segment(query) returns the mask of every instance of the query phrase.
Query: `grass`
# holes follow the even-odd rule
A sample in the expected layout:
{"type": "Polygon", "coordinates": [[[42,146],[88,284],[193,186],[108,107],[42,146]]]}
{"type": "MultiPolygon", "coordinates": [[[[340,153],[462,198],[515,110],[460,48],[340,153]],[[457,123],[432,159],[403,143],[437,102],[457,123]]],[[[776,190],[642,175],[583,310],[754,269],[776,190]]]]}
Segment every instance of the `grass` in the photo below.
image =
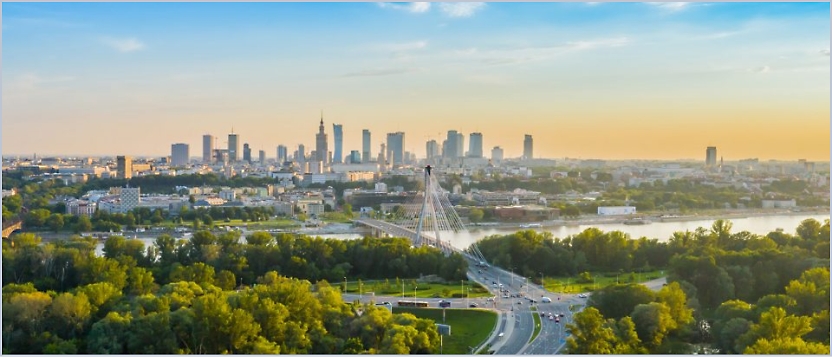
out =
{"type": "Polygon", "coordinates": [[[536,338],[539,334],[542,328],[541,321],[539,314],[537,312],[537,307],[532,306],[531,309],[534,321],[534,329],[533,333],[529,342],[530,343],[536,339],[536,338]]]}
{"type": "Polygon", "coordinates": [[[228,222],[221,220],[214,221],[214,226],[245,226],[250,229],[276,229],[295,228],[299,228],[300,224],[294,220],[286,218],[276,218],[266,221],[262,221],[254,222],[250,221],[244,222],[240,219],[233,219],[228,222]]]}
{"type": "MultiPolygon", "coordinates": [[[[347,293],[360,294],[368,294],[373,293],[377,296],[396,296],[401,297],[404,291],[404,298],[413,298],[414,292],[413,279],[401,279],[398,285],[395,280],[388,279],[386,280],[372,280],[362,281],[360,287],[358,281],[354,280],[347,282],[347,293]]],[[[416,298],[455,298],[466,297],[462,291],[463,286],[459,284],[421,283],[416,283],[416,298]]],[[[466,281],[465,290],[469,298],[489,297],[494,295],[486,290],[482,285],[466,281]]],[[[338,283],[332,282],[329,284],[343,288],[344,282],[338,283]]]]}
{"type": "Polygon", "coordinates": [[[589,292],[601,289],[607,286],[619,283],[625,284],[628,283],[640,283],[666,276],[665,270],[659,271],[654,271],[639,273],[624,273],[618,274],[614,272],[609,273],[597,273],[592,275],[594,281],[591,283],[576,283],[577,277],[561,277],[553,278],[547,277],[543,279],[545,289],[552,292],[561,293],[578,293],[589,292]]]}
{"type": "Polygon", "coordinates": [[[486,340],[495,327],[497,322],[497,314],[493,311],[478,309],[445,309],[446,318],[444,323],[442,309],[434,308],[406,308],[393,306],[393,313],[411,313],[417,317],[430,319],[436,321],[436,323],[443,323],[451,326],[451,335],[443,337],[443,354],[451,354],[462,355],[471,353],[469,347],[474,347],[479,345],[486,340]]]}

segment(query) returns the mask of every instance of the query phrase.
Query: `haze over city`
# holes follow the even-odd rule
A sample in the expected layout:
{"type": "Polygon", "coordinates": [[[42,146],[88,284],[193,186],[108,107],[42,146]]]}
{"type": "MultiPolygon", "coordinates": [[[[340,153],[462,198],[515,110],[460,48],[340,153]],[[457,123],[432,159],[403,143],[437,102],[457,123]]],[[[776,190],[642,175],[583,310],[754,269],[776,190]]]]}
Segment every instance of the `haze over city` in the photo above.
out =
{"type": "Polygon", "coordinates": [[[321,112],[330,136],[333,123],[344,125],[344,151],[361,150],[362,129],[373,131],[372,149],[376,152],[388,133],[406,132],[405,149],[423,158],[427,140],[442,140],[448,130],[482,133],[485,150],[501,145],[507,158],[522,155],[524,134],[535,135],[535,156],[613,159],[702,159],[705,146],[716,146],[727,161],[748,158],[829,161],[830,128],[829,3],[409,3],[344,3],[312,4],[282,3],[3,3],[2,152],[6,155],[169,155],[172,143],[189,143],[192,157],[198,155],[203,133],[223,138],[233,129],[252,148],[274,156],[277,145],[313,147],[321,112]]]}

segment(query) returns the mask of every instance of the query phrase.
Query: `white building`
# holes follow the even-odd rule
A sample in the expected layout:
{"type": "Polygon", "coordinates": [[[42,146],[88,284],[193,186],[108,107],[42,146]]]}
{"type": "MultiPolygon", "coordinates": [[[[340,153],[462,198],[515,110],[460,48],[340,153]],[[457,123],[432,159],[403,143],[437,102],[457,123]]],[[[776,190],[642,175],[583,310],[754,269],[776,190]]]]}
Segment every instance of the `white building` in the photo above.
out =
{"type": "Polygon", "coordinates": [[[629,215],[636,214],[636,207],[632,206],[612,206],[608,207],[598,207],[597,212],[598,215],[629,215]]]}

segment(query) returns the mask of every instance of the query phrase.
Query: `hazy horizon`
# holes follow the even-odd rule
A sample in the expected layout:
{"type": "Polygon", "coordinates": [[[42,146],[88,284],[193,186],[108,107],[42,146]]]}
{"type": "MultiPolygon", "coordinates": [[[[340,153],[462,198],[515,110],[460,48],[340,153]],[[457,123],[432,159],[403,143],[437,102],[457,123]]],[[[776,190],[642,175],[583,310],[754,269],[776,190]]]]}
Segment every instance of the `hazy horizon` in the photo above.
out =
{"type": "Polygon", "coordinates": [[[312,150],[322,110],[330,151],[334,151],[333,123],[344,125],[343,156],[361,148],[361,130],[371,130],[373,157],[390,132],[405,131],[405,149],[423,158],[428,139],[442,143],[449,129],[464,133],[467,152],[470,132],[482,132],[484,157],[490,157],[491,148],[501,145],[507,158],[521,156],[524,134],[534,135],[534,157],[618,160],[704,160],[706,147],[714,145],[727,162],[741,159],[830,161],[829,3],[167,3],[3,3],[2,155],[38,156],[167,156],[173,143],[188,143],[192,158],[202,155],[202,134],[213,134],[222,148],[232,128],[251,149],[254,158],[260,149],[273,159],[277,145],[287,145],[290,155],[300,143],[312,150]]]}

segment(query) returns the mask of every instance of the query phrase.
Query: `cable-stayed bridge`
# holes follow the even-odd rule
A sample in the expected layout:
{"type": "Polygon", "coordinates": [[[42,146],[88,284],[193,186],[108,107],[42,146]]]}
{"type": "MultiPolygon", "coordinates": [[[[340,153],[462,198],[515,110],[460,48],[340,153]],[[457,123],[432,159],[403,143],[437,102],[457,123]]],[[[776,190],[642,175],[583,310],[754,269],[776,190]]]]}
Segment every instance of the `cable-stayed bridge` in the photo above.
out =
{"type": "Polygon", "coordinates": [[[356,219],[355,223],[368,226],[378,233],[382,233],[392,236],[410,238],[414,246],[431,245],[441,250],[447,254],[454,252],[462,253],[477,261],[485,262],[485,259],[474,244],[465,250],[454,247],[449,240],[442,240],[442,232],[461,232],[467,230],[463,223],[448,199],[448,192],[442,189],[431,167],[427,166],[424,170],[424,190],[417,195],[413,201],[403,204],[404,213],[391,222],[366,218],[356,219]]]}

